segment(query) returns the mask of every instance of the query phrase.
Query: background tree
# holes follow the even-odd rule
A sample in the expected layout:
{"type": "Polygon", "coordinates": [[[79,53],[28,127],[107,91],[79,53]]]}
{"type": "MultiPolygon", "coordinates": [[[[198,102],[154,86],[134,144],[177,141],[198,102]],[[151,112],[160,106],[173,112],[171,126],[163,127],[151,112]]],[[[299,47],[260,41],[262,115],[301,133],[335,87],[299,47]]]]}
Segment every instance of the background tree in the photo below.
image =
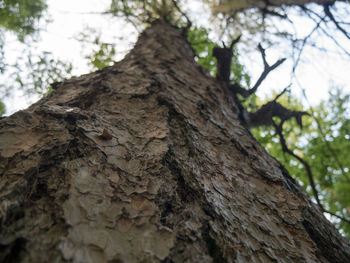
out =
{"type": "MultiPolygon", "coordinates": [[[[35,45],[39,40],[40,24],[44,19],[47,24],[48,18],[45,12],[47,8],[46,1],[40,0],[4,0],[0,2],[1,7],[0,12],[0,50],[1,54],[0,61],[0,70],[2,82],[0,85],[2,99],[18,90],[24,91],[25,93],[38,94],[42,95],[50,91],[50,83],[63,79],[64,76],[68,76],[72,68],[70,64],[57,59],[49,52],[43,52],[39,54],[35,50],[35,45]],[[7,55],[7,49],[20,48],[21,50],[20,56],[15,59],[10,60],[7,55]],[[14,42],[12,35],[17,37],[18,42],[14,42]]],[[[0,110],[0,115],[4,113],[4,106],[1,101],[0,110]]]]}
{"type": "MultiPolygon", "coordinates": [[[[348,180],[349,173],[347,160],[348,150],[348,138],[346,126],[349,121],[349,114],[347,110],[349,95],[342,94],[338,88],[337,92],[333,91],[329,101],[323,101],[320,106],[311,108],[312,118],[305,118],[302,130],[294,120],[284,125],[283,133],[289,149],[305,162],[310,169],[308,174],[304,166],[295,156],[288,155],[284,150],[273,126],[264,126],[253,129],[253,133],[269,152],[284,164],[289,172],[299,180],[308,192],[327,214],[333,216],[333,221],[341,230],[343,234],[349,237],[349,218],[348,209],[350,205],[348,187],[350,187],[348,180]]],[[[195,29],[189,33],[189,39],[197,54],[197,61],[214,75],[216,74],[216,59],[209,54],[216,44],[209,40],[207,32],[203,29],[195,29]]],[[[233,57],[231,82],[250,87],[250,79],[243,66],[239,63],[236,50],[233,57]]],[[[288,96],[283,96],[279,101],[286,107],[301,111],[304,105],[289,94],[288,96]]],[[[244,106],[251,111],[256,111],[264,104],[257,96],[253,96],[244,102],[244,106]]],[[[272,100],[279,94],[274,93],[265,103],[272,100]]]]}
{"type": "MultiPolygon", "coordinates": [[[[4,73],[8,65],[5,60],[5,31],[10,31],[15,33],[20,41],[23,43],[25,36],[35,33],[35,24],[40,18],[43,11],[45,10],[46,6],[42,1],[1,1],[0,18],[0,72],[4,73]]],[[[5,109],[4,103],[0,102],[0,116],[4,113],[5,109]]],[[[2,88],[4,87],[2,83],[2,88]]]]}
{"type": "Polygon", "coordinates": [[[14,32],[18,37],[20,41],[24,41],[25,37],[36,32],[37,28],[37,24],[47,6],[43,0],[36,1],[30,0],[25,1],[17,0],[3,0],[1,4],[0,22],[0,26],[6,30],[14,32]]]}

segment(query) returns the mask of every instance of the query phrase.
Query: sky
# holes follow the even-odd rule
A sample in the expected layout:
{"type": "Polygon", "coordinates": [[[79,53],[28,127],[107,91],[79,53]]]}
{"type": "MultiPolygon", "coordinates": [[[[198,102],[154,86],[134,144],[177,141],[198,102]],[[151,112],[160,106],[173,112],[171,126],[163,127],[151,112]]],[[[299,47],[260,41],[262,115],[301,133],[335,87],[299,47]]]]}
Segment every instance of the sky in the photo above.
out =
{"type": "MultiPolygon", "coordinates": [[[[90,72],[91,68],[84,56],[91,53],[94,46],[88,43],[83,44],[75,39],[82,32],[90,34],[88,28],[95,28],[100,34],[102,40],[109,43],[114,43],[117,51],[117,60],[122,58],[132,47],[136,40],[138,33],[134,27],[120,19],[92,13],[103,12],[108,6],[111,0],[48,0],[49,7],[48,11],[52,20],[41,32],[41,41],[38,45],[37,50],[49,51],[62,60],[73,62],[73,75],[80,75],[90,72]]],[[[304,51],[302,62],[297,69],[296,74],[297,78],[293,80],[292,92],[303,99],[301,93],[304,88],[309,102],[313,105],[326,98],[331,86],[341,86],[345,91],[350,92],[350,59],[334,54],[331,41],[321,36],[318,41],[323,42],[318,44],[329,47],[330,51],[326,53],[309,48],[304,51]]],[[[292,60],[287,60],[284,64],[271,73],[259,88],[258,95],[267,97],[273,90],[280,91],[290,84],[291,79],[290,75],[292,64],[292,60]]],[[[7,109],[7,115],[27,107],[39,98],[38,96],[27,97],[20,91],[16,91],[4,101],[7,109]]],[[[264,68],[258,51],[247,54],[241,54],[240,58],[253,78],[253,84],[264,68]]],[[[195,17],[196,23],[205,25],[208,21],[208,15],[202,11],[202,5],[198,0],[190,2],[191,17],[195,17]]],[[[267,49],[267,60],[272,64],[279,58],[285,57],[281,48],[267,49]]],[[[306,20],[296,20],[295,26],[301,34],[305,31],[305,34],[311,30],[311,25],[308,25],[306,20]]],[[[15,45],[11,56],[15,59],[21,52],[20,47],[16,50],[15,45]]],[[[346,48],[350,49],[350,42],[340,40],[346,48]]],[[[219,42],[221,41],[214,34],[213,39],[219,42]]]]}
{"type": "MultiPolygon", "coordinates": [[[[95,28],[96,32],[100,32],[102,40],[109,43],[116,43],[117,55],[117,59],[121,59],[132,47],[137,38],[138,33],[133,26],[126,23],[121,19],[113,18],[96,14],[88,14],[91,13],[99,13],[106,10],[111,0],[47,0],[49,17],[52,22],[48,24],[42,23],[41,27],[40,41],[37,45],[37,50],[52,52],[57,59],[73,63],[73,75],[77,76],[91,72],[91,66],[88,65],[88,61],[83,57],[90,53],[95,46],[88,43],[83,44],[76,40],[81,32],[89,33],[88,28],[95,28]]],[[[4,99],[6,107],[6,115],[9,115],[16,111],[27,108],[31,104],[38,100],[40,97],[36,95],[27,96],[20,90],[12,90],[10,96],[4,99]]],[[[10,61],[14,62],[21,54],[22,46],[16,44],[16,38],[11,36],[7,39],[12,44],[7,55],[10,61]]]]}

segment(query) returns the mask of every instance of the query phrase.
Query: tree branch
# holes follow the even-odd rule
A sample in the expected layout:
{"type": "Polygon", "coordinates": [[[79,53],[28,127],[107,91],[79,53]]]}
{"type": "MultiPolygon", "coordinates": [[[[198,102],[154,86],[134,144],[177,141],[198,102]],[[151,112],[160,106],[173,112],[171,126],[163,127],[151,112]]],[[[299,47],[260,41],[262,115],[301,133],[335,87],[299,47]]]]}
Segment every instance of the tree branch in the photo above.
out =
{"type": "Polygon", "coordinates": [[[307,161],[297,155],[291,150],[287,147],[286,142],[286,141],[282,132],[282,127],[284,122],[283,119],[279,125],[278,125],[272,120],[273,125],[277,134],[279,137],[283,152],[284,152],[290,155],[296,159],[301,163],[302,163],[306,171],[313,194],[317,204],[324,213],[325,210],[320,201],[312,173],[310,166],[307,161]]]}
{"type": "Polygon", "coordinates": [[[177,1],[173,0],[172,1],[172,2],[175,8],[179,11],[181,15],[185,17],[187,21],[187,25],[186,27],[187,31],[192,25],[192,21],[189,18],[186,13],[181,10],[177,3],[177,1]]]}
{"type": "MultiPolygon", "coordinates": [[[[286,108],[276,101],[276,100],[281,94],[276,97],[275,100],[270,101],[262,106],[260,109],[255,112],[249,112],[248,114],[247,123],[249,127],[256,127],[265,125],[266,126],[274,126],[273,117],[277,117],[281,119],[281,123],[294,117],[301,128],[302,128],[302,116],[309,115],[307,112],[290,110],[286,108]]],[[[285,91],[281,92],[284,93],[285,91]]]]}
{"type": "MultiPolygon", "coordinates": [[[[319,120],[316,116],[316,115],[312,107],[310,107],[311,115],[316,122],[316,125],[318,130],[321,135],[322,139],[324,142],[327,148],[333,157],[335,162],[338,166],[338,168],[341,172],[342,175],[349,184],[350,180],[349,176],[345,173],[344,174],[345,169],[343,164],[340,161],[338,157],[337,151],[333,149],[333,148],[329,142],[330,141],[326,140],[326,134],[325,134],[320,121],[319,120]]],[[[301,88],[303,96],[310,106],[310,103],[307,96],[304,88],[301,88]]]]}
{"type": "Polygon", "coordinates": [[[321,23],[324,19],[324,17],[320,19],[320,20],[316,25],[310,32],[307,36],[303,38],[301,47],[300,47],[299,51],[298,56],[295,61],[293,67],[292,71],[295,72],[297,66],[298,66],[301,56],[301,55],[308,40],[312,35],[320,26],[321,23]]]}
{"type": "Polygon", "coordinates": [[[285,92],[287,92],[290,87],[292,84],[290,84],[285,88],[284,88],[282,92],[276,96],[274,100],[272,101],[277,101],[278,98],[282,96],[285,92]]]}
{"type": "Polygon", "coordinates": [[[335,25],[339,31],[340,30],[349,40],[350,38],[350,34],[342,27],[340,25],[333,15],[331,11],[330,10],[329,6],[333,5],[331,4],[325,4],[324,7],[324,11],[325,13],[335,25]]]}
{"type": "MultiPolygon", "coordinates": [[[[335,45],[339,47],[346,55],[350,56],[350,54],[337,40],[333,37],[320,25],[319,24],[319,29],[328,37],[333,41],[335,45]]],[[[320,22],[324,21],[325,17],[323,17],[321,18],[321,16],[315,13],[315,12],[304,7],[302,7],[302,10],[306,12],[306,13],[309,17],[311,19],[316,23],[316,22],[315,18],[308,14],[311,13],[312,13],[316,15],[316,16],[322,19],[321,20],[320,22]]]]}
{"type": "Polygon", "coordinates": [[[282,19],[288,19],[288,18],[287,14],[281,14],[272,10],[269,10],[267,7],[262,9],[261,10],[263,14],[263,15],[267,16],[266,15],[274,16],[278,17],[282,19]]]}
{"type": "Polygon", "coordinates": [[[312,189],[313,195],[315,199],[317,204],[320,208],[323,213],[327,213],[345,222],[350,224],[350,220],[346,218],[335,213],[325,209],[321,203],[318,194],[314,180],[311,168],[307,161],[297,155],[291,150],[287,147],[286,142],[286,141],[282,132],[282,128],[284,121],[282,121],[278,126],[273,120],[273,124],[275,128],[275,130],[279,137],[283,152],[284,152],[290,155],[296,159],[301,163],[302,163],[306,171],[309,181],[309,183],[312,189]]]}
{"type": "Polygon", "coordinates": [[[325,213],[331,214],[329,215],[336,217],[341,220],[349,224],[350,224],[350,220],[342,216],[340,216],[333,212],[326,210],[322,211],[325,213]]]}
{"type": "Polygon", "coordinates": [[[313,195],[315,199],[317,204],[320,208],[323,213],[327,213],[345,222],[350,224],[350,220],[342,216],[338,215],[335,213],[325,209],[321,203],[318,196],[318,191],[317,191],[310,166],[307,161],[297,155],[291,150],[287,147],[286,142],[286,141],[282,132],[282,126],[284,121],[282,121],[278,126],[274,121],[273,123],[275,130],[279,137],[283,152],[284,152],[290,155],[295,158],[301,163],[302,163],[307,173],[310,185],[312,189],[313,195]]]}
{"type": "Polygon", "coordinates": [[[229,84],[230,80],[231,68],[233,53],[232,47],[240,40],[241,36],[241,35],[232,41],[229,47],[226,47],[225,43],[223,43],[223,47],[216,47],[213,49],[212,54],[217,60],[217,69],[216,78],[219,80],[223,81],[228,84],[229,84]]]}
{"type": "Polygon", "coordinates": [[[271,66],[267,63],[266,58],[265,49],[262,48],[261,44],[259,44],[258,47],[262,57],[264,65],[264,70],[255,84],[249,91],[249,93],[250,95],[256,92],[257,88],[261,85],[262,82],[272,70],[276,69],[279,66],[287,59],[285,58],[283,58],[278,60],[271,66]]]}

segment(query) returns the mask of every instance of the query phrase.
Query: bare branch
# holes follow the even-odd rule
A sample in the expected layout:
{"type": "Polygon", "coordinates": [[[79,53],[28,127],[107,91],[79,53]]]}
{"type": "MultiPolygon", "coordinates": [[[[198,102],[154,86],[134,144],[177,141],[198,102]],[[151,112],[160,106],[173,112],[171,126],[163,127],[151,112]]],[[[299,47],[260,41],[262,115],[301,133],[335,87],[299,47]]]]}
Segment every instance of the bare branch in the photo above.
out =
{"type": "Polygon", "coordinates": [[[301,129],[302,127],[302,116],[309,115],[307,112],[301,111],[296,111],[288,109],[283,106],[279,103],[274,100],[265,104],[259,109],[255,112],[248,112],[248,127],[269,126],[273,126],[273,117],[277,117],[283,122],[290,119],[294,117],[301,129]]]}
{"type": "MultiPolygon", "coordinates": [[[[350,54],[340,43],[323,28],[322,27],[320,24],[318,28],[328,37],[333,41],[335,45],[339,47],[346,55],[350,56],[350,54]]],[[[304,7],[302,9],[307,13],[305,14],[311,13],[315,14],[317,17],[321,17],[313,11],[310,10],[304,7]]],[[[315,18],[309,15],[309,18],[316,22],[315,18]]],[[[323,16],[320,22],[324,21],[324,20],[326,16],[323,16]]]]}
{"type": "Polygon", "coordinates": [[[249,90],[249,94],[251,94],[255,93],[257,89],[261,84],[262,82],[272,70],[276,69],[279,66],[287,59],[285,58],[283,58],[278,60],[271,66],[267,63],[266,58],[265,49],[262,48],[261,44],[259,44],[258,47],[262,57],[264,65],[264,70],[254,86],[249,90]]]}
{"type": "Polygon", "coordinates": [[[313,34],[319,28],[321,23],[324,19],[324,17],[320,19],[320,20],[316,25],[304,39],[302,40],[302,44],[299,50],[299,52],[297,58],[294,63],[292,71],[295,72],[297,66],[298,66],[301,56],[301,55],[308,40],[313,34]]]}
{"type": "Polygon", "coordinates": [[[342,27],[340,25],[333,15],[331,11],[330,10],[329,6],[332,6],[329,4],[325,4],[324,7],[324,11],[325,13],[335,25],[339,31],[340,30],[349,40],[350,38],[350,34],[342,27]]]}
{"type": "Polygon", "coordinates": [[[239,94],[243,96],[245,98],[249,97],[250,96],[249,92],[250,91],[246,89],[241,87],[238,83],[233,83],[235,84],[230,84],[228,87],[231,92],[233,92],[233,94],[239,94]]]}
{"type": "Polygon", "coordinates": [[[229,47],[226,47],[225,43],[223,42],[222,41],[223,47],[215,47],[212,52],[212,54],[217,60],[217,71],[216,78],[219,80],[223,81],[228,84],[229,84],[231,71],[231,66],[233,54],[233,50],[232,49],[234,45],[235,44],[240,40],[241,36],[238,37],[232,41],[229,47]]]}
{"type": "Polygon", "coordinates": [[[296,159],[301,163],[302,163],[306,171],[309,181],[309,183],[312,189],[313,195],[315,199],[317,204],[320,208],[322,212],[327,213],[345,222],[350,224],[350,220],[346,218],[335,213],[325,209],[321,203],[318,194],[313,177],[313,175],[310,166],[307,161],[297,155],[291,150],[287,147],[286,142],[286,141],[282,132],[282,128],[284,121],[282,121],[278,126],[274,121],[273,123],[275,130],[279,137],[283,152],[284,152],[290,155],[296,159]]]}
{"type": "Polygon", "coordinates": [[[187,25],[186,28],[188,29],[192,26],[192,22],[187,15],[187,14],[180,9],[177,3],[177,1],[173,0],[172,1],[172,2],[175,8],[179,11],[181,15],[185,17],[187,21],[187,25]]]}
{"type": "Polygon", "coordinates": [[[326,210],[322,211],[325,213],[327,213],[335,217],[336,217],[341,220],[349,224],[350,224],[350,220],[342,216],[336,214],[336,213],[326,210]]]}
{"type": "Polygon", "coordinates": [[[272,101],[275,101],[280,97],[286,92],[287,92],[291,85],[290,83],[286,88],[284,88],[282,92],[276,96],[274,100],[272,101]]]}
{"type": "Polygon", "coordinates": [[[307,161],[297,155],[291,150],[287,147],[286,142],[286,141],[282,132],[282,127],[284,122],[283,119],[279,125],[278,125],[272,120],[276,132],[279,137],[283,152],[284,152],[290,155],[296,159],[301,163],[302,163],[306,171],[309,181],[309,183],[312,189],[313,195],[315,199],[317,204],[324,213],[325,210],[320,201],[317,189],[314,181],[312,172],[310,166],[307,161]]]}
{"type": "Polygon", "coordinates": [[[267,9],[269,8],[265,8],[261,10],[263,14],[263,15],[267,16],[266,15],[274,16],[278,17],[282,19],[288,19],[289,21],[287,14],[281,14],[272,10],[267,9]]]}
{"type": "Polygon", "coordinates": [[[230,49],[232,49],[234,45],[238,43],[240,40],[242,36],[241,33],[239,36],[232,41],[230,45],[230,49]]]}

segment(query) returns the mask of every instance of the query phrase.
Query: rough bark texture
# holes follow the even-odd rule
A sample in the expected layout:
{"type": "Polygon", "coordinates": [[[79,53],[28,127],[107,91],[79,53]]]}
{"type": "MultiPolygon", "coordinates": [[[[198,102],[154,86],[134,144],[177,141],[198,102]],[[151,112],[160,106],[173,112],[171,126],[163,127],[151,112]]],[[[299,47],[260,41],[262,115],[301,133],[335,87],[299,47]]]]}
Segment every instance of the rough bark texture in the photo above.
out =
{"type": "Polygon", "coordinates": [[[0,189],[0,262],[287,262],[346,262],[350,257],[350,247],[276,160],[269,156],[239,121],[237,108],[228,91],[193,62],[193,53],[179,31],[170,25],[158,21],[143,33],[135,47],[124,60],[111,67],[58,84],[51,95],[28,108],[2,120],[0,124],[1,166],[0,189]]]}

